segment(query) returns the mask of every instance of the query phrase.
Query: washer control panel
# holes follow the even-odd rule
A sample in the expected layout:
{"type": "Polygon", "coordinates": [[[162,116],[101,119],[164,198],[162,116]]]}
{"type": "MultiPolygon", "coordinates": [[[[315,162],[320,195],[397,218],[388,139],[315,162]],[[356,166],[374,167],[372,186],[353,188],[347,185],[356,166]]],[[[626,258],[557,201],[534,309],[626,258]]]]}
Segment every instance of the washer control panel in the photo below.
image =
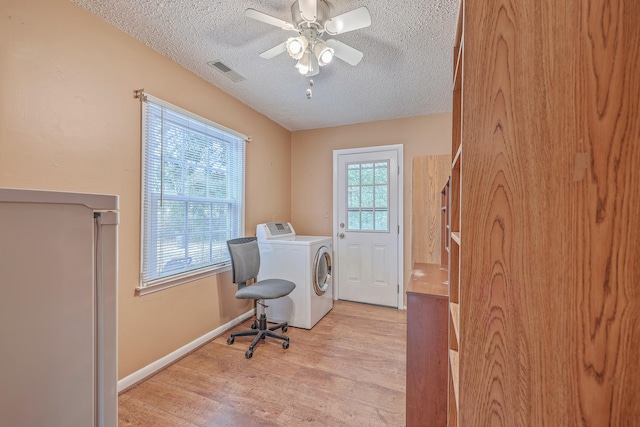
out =
{"type": "Polygon", "coordinates": [[[287,222],[267,222],[269,223],[258,224],[256,231],[256,237],[260,240],[266,240],[270,239],[286,237],[295,236],[295,232],[291,224],[287,222]]]}

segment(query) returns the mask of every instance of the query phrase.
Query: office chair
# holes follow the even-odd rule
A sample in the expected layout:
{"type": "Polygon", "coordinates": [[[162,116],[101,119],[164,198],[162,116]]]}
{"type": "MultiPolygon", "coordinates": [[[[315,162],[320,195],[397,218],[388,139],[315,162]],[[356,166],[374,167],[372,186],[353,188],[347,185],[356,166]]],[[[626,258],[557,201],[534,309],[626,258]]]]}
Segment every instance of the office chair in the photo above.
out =
{"type": "Polygon", "coordinates": [[[286,333],[288,326],[287,322],[280,323],[274,326],[267,327],[267,321],[264,300],[277,298],[285,296],[292,292],[296,285],[292,282],[281,279],[271,279],[261,280],[247,286],[247,282],[257,278],[260,266],[260,260],[259,249],[256,237],[246,237],[229,240],[227,244],[231,257],[233,276],[233,282],[238,285],[238,290],[234,296],[238,299],[256,299],[256,319],[249,330],[232,333],[226,342],[230,345],[234,343],[235,337],[240,336],[255,336],[244,356],[249,359],[253,356],[253,351],[257,344],[268,336],[284,340],[281,346],[286,350],[289,346],[289,337],[274,331],[279,329],[286,333]]]}

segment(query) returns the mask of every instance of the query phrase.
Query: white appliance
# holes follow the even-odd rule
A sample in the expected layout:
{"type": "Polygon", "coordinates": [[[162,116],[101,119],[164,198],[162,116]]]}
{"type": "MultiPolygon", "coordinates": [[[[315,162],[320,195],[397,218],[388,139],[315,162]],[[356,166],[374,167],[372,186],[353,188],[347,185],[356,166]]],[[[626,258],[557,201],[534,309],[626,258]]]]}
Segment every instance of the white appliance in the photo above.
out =
{"type": "Polygon", "coordinates": [[[279,278],[289,280],[296,284],[296,288],[287,296],[267,301],[266,313],[268,321],[277,323],[287,321],[291,326],[310,329],[333,308],[333,284],[331,275],[332,237],[316,236],[298,236],[289,222],[272,222],[257,225],[256,234],[260,250],[261,265],[258,279],[279,278]]]}
{"type": "Polygon", "coordinates": [[[117,252],[118,196],[0,188],[0,397],[0,424],[4,426],[39,427],[111,427],[117,425],[117,252]]]}

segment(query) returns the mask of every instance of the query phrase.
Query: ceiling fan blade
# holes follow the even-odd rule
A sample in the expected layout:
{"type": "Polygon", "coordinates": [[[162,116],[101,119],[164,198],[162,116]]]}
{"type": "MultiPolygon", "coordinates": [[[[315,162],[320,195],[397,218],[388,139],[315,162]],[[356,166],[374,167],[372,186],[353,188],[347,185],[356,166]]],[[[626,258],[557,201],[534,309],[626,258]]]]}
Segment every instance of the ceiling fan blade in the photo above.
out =
{"type": "Polygon", "coordinates": [[[261,53],[260,54],[259,56],[264,59],[270,59],[286,51],[286,42],[284,42],[276,46],[261,53]]]}
{"type": "Polygon", "coordinates": [[[269,24],[274,26],[279,27],[285,30],[295,30],[292,24],[280,19],[256,10],[251,8],[245,9],[245,16],[249,18],[269,24]]]}
{"type": "Polygon", "coordinates": [[[330,39],[325,42],[326,45],[334,50],[334,56],[355,67],[362,59],[364,55],[360,51],[334,39],[330,39]]]}
{"type": "Polygon", "coordinates": [[[330,35],[335,35],[344,33],[367,27],[371,25],[371,17],[367,8],[363,6],[348,12],[347,12],[332,18],[325,23],[325,29],[330,35]]]}
{"type": "Polygon", "coordinates": [[[299,8],[303,19],[308,22],[312,23],[317,20],[317,0],[298,0],[299,8]]]}

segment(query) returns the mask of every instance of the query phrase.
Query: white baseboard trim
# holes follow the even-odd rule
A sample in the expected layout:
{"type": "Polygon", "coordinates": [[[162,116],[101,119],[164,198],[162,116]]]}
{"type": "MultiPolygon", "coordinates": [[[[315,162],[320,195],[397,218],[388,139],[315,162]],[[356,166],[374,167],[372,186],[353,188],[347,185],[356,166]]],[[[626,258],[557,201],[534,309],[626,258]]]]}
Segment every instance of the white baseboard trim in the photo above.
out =
{"type": "Polygon", "coordinates": [[[135,372],[118,381],[117,389],[119,393],[142,381],[197,348],[228,330],[243,322],[254,315],[256,309],[251,310],[226,323],[178,349],[135,372]]]}

